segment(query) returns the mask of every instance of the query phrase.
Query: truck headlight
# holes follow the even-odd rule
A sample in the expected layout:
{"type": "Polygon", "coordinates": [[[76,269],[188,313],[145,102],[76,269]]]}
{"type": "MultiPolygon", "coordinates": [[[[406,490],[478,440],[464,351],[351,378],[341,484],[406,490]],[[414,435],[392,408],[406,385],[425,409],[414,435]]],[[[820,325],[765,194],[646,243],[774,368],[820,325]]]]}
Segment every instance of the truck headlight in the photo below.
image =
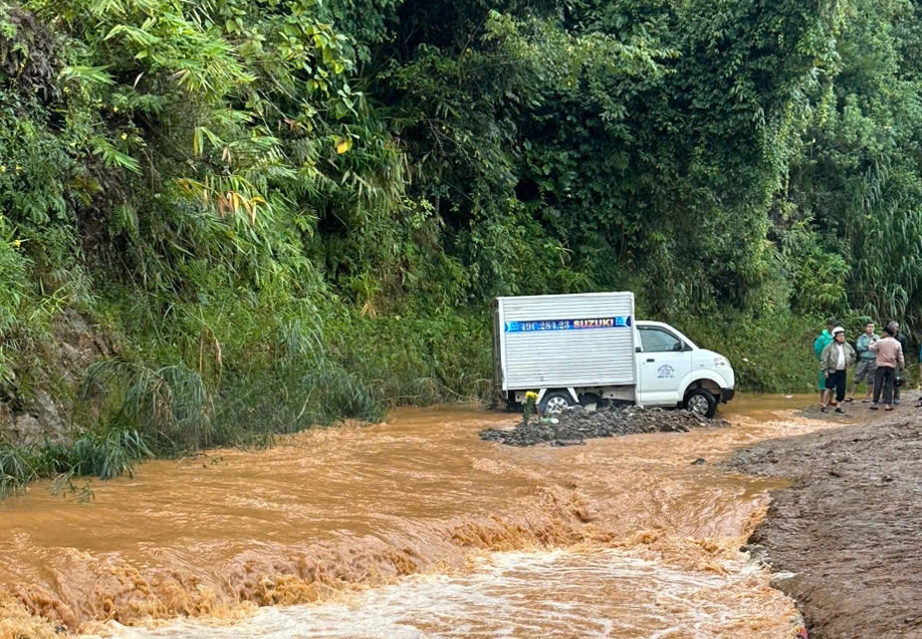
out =
{"type": "Polygon", "coordinates": [[[717,368],[729,367],[730,365],[727,359],[723,357],[717,357],[714,361],[714,367],[717,368]]]}

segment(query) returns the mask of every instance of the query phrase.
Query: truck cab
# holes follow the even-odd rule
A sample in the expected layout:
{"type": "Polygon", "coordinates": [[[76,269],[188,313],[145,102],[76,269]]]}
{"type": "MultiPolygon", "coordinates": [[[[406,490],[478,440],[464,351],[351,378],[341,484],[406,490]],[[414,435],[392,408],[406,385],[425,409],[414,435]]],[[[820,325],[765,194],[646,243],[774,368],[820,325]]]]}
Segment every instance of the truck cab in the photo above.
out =
{"type": "Polygon", "coordinates": [[[649,321],[636,321],[635,325],[637,336],[635,340],[636,360],[636,403],[647,406],[682,406],[701,414],[712,417],[719,403],[724,403],[733,398],[735,380],[733,370],[726,358],[718,353],[697,347],[690,339],[673,327],[665,323],[649,321]]]}

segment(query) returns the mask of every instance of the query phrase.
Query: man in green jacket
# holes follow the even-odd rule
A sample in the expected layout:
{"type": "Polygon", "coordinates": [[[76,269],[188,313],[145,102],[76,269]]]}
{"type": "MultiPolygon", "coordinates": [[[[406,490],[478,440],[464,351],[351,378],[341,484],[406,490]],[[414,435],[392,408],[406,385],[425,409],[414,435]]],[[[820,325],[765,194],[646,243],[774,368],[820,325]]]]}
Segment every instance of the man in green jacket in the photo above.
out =
{"type": "Polygon", "coordinates": [[[880,337],[874,332],[875,326],[873,322],[868,322],[865,327],[865,332],[857,339],[856,348],[858,356],[858,363],[855,377],[852,383],[846,402],[853,402],[855,392],[862,381],[867,377],[867,392],[863,403],[869,403],[871,399],[876,371],[876,354],[869,350],[869,345],[878,341],[880,337]]]}
{"type": "MultiPolygon", "coordinates": [[[[833,342],[832,332],[837,324],[835,320],[831,318],[827,320],[827,327],[816,339],[813,346],[815,353],[816,359],[820,360],[823,352],[828,345],[833,342]]],[[[822,370],[819,375],[818,386],[820,394],[821,403],[824,402],[826,389],[826,378],[822,370]]]]}

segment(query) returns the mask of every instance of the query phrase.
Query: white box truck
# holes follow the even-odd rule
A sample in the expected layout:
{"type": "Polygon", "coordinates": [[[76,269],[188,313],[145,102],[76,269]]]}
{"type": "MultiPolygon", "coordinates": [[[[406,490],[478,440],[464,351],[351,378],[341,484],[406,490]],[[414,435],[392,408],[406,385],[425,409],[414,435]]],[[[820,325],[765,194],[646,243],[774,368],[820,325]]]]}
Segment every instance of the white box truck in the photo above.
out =
{"type": "Polygon", "coordinates": [[[555,413],[577,404],[587,405],[606,400],[617,403],[665,407],[684,407],[710,417],[715,414],[718,403],[728,402],[734,396],[734,373],[728,360],[718,353],[700,348],[678,330],[664,323],[635,320],[633,292],[611,292],[583,294],[501,297],[494,301],[494,380],[507,404],[524,403],[526,391],[538,392],[538,405],[545,414],[555,413]]]}

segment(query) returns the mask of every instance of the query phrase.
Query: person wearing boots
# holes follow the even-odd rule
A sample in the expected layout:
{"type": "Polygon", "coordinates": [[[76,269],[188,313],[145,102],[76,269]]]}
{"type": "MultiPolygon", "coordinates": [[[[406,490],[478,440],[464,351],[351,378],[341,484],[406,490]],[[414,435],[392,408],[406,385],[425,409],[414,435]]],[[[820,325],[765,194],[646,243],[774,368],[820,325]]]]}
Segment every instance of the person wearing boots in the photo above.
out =
{"type": "Polygon", "coordinates": [[[825,389],[820,412],[827,412],[827,408],[832,400],[833,391],[835,391],[835,413],[845,413],[841,405],[845,397],[847,374],[847,367],[855,361],[855,350],[845,341],[845,330],[841,327],[835,327],[832,332],[833,341],[823,349],[821,357],[821,368],[825,381],[825,389]]]}

